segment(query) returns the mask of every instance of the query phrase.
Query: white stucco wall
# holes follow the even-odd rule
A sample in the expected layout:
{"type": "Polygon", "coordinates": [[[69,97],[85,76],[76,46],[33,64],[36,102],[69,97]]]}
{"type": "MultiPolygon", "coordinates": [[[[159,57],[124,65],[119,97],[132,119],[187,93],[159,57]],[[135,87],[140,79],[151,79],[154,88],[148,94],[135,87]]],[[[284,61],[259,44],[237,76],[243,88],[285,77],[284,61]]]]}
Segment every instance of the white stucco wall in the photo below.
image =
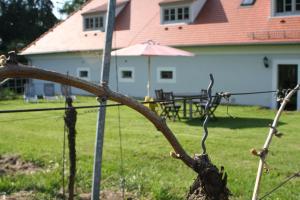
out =
{"type": "MultiPolygon", "coordinates": [[[[300,69],[300,47],[293,45],[271,45],[269,46],[204,47],[196,47],[186,49],[195,53],[196,57],[153,57],[151,60],[151,95],[154,96],[154,89],[162,88],[166,91],[181,92],[199,92],[207,87],[209,80],[209,73],[213,74],[215,78],[214,92],[226,91],[231,92],[246,92],[268,90],[273,90],[277,88],[277,64],[297,64],[300,69]],[[161,83],[157,81],[157,69],[160,67],[168,67],[175,68],[176,72],[176,83],[161,83]],[[265,68],[263,64],[263,59],[266,55],[270,61],[270,68],[265,68]]],[[[65,73],[68,71],[70,75],[76,75],[77,68],[84,67],[89,67],[91,70],[91,81],[98,83],[100,78],[100,67],[101,63],[100,56],[100,52],[92,52],[88,53],[84,53],[41,55],[30,56],[33,65],[65,73]]],[[[147,57],[119,57],[116,59],[112,56],[110,79],[110,86],[114,91],[116,88],[116,60],[118,68],[133,68],[135,76],[134,82],[123,82],[119,83],[119,90],[121,93],[136,97],[144,97],[147,93],[146,87],[148,74],[147,69],[147,57]]],[[[250,105],[260,105],[270,107],[276,107],[274,94],[258,94],[260,95],[238,96],[231,97],[231,103],[250,105]]],[[[42,86],[41,82],[37,82],[37,92],[42,93],[42,86]]],[[[81,91],[73,89],[74,93],[88,94],[81,91]]],[[[300,102],[297,107],[300,108],[300,102]]],[[[57,90],[59,93],[59,86],[57,90]]],[[[298,103],[300,98],[298,96],[298,103]]]]}
{"type": "MultiPolygon", "coordinates": [[[[89,68],[91,73],[90,74],[90,81],[95,83],[99,83],[100,71],[99,69],[101,64],[100,56],[100,52],[90,52],[86,53],[75,53],[59,54],[39,55],[29,56],[29,64],[38,67],[49,70],[71,75],[72,76],[77,76],[77,70],[80,68],[89,68]]],[[[36,80],[32,80],[36,86],[36,91],[38,95],[43,95],[43,85],[44,81],[36,80]]],[[[84,91],[74,88],[72,88],[72,93],[77,94],[81,94],[88,95],[88,93],[84,91]]],[[[60,95],[60,85],[56,85],[55,91],[60,95]]]]}

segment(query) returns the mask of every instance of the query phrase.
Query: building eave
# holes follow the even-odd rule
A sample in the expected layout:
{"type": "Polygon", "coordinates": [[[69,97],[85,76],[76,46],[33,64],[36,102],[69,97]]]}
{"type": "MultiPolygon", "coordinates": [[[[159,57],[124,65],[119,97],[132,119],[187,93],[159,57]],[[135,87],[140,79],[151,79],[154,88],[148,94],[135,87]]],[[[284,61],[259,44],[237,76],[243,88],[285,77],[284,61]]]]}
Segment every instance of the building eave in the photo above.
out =
{"type": "Polygon", "coordinates": [[[22,53],[18,53],[18,55],[21,55],[26,57],[29,56],[46,55],[52,54],[51,55],[57,54],[61,54],[76,53],[81,53],[98,52],[102,52],[102,49],[94,49],[92,50],[79,50],[63,51],[53,51],[41,52],[25,53],[25,54],[21,52],[22,53]]]}
{"type": "Polygon", "coordinates": [[[176,45],[172,45],[172,47],[204,47],[221,46],[250,46],[267,45],[299,45],[300,43],[300,41],[292,41],[288,42],[284,41],[280,42],[275,42],[271,41],[273,42],[246,42],[240,43],[236,42],[232,43],[224,43],[206,44],[198,44],[188,45],[182,44],[176,45]]]}
{"type": "MultiPolygon", "coordinates": [[[[269,45],[267,46],[276,45],[299,45],[300,43],[300,41],[295,41],[287,42],[285,41],[281,42],[277,41],[279,42],[256,42],[232,43],[228,43],[208,44],[201,44],[187,45],[183,44],[175,45],[171,45],[169,46],[180,48],[200,47],[210,47],[229,46],[254,46],[269,45]]],[[[41,55],[52,54],[71,53],[79,53],[96,52],[100,52],[104,49],[89,49],[87,50],[82,50],[56,51],[35,52],[29,53],[19,53],[19,55],[28,56],[41,55]]],[[[115,49],[119,49],[124,47],[119,47],[115,49]]]]}

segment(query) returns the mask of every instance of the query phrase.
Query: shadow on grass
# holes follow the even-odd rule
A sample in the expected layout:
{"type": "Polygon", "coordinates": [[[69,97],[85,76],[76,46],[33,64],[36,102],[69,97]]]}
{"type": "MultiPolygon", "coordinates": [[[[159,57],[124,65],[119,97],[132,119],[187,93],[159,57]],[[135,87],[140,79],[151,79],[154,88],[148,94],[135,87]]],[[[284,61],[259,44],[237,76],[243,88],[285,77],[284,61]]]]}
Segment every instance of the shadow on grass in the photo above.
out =
{"type": "MultiPolygon", "coordinates": [[[[256,118],[252,118],[242,117],[244,118],[236,117],[218,117],[215,119],[210,120],[208,126],[211,127],[216,127],[234,129],[253,128],[266,127],[273,122],[273,119],[256,118]]],[[[195,118],[190,120],[182,121],[183,122],[191,126],[202,126],[204,120],[202,120],[199,118],[195,118]]],[[[284,122],[280,122],[279,121],[278,126],[286,124],[284,122]]]]}

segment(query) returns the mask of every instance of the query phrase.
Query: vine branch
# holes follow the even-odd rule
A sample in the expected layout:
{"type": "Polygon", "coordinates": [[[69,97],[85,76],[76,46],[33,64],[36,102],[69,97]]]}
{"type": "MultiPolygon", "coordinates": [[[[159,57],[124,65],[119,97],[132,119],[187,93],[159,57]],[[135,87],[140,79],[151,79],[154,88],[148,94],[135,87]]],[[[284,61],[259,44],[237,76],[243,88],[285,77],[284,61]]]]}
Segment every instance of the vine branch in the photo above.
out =
{"type": "Polygon", "coordinates": [[[278,133],[276,128],[280,117],[286,105],[290,100],[291,98],[296,92],[300,87],[299,83],[294,89],[290,90],[290,91],[283,99],[280,106],[279,110],[278,110],[271,126],[270,125],[269,133],[263,147],[263,149],[261,152],[257,152],[254,148],[252,151],[253,154],[259,156],[260,158],[255,184],[253,193],[252,198],[252,200],[258,200],[259,191],[261,179],[262,174],[264,166],[266,165],[266,159],[269,151],[269,147],[271,143],[272,139],[274,135],[279,137],[278,133]]]}
{"type": "Polygon", "coordinates": [[[105,85],[98,85],[67,75],[62,74],[52,71],[42,69],[35,67],[30,67],[26,65],[11,63],[5,63],[4,66],[0,67],[0,79],[13,78],[30,78],[43,80],[50,81],[67,85],[81,89],[91,93],[99,97],[103,97],[104,96],[111,100],[119,103],[124,104],[140,113],[150,121],[164,136],[173,148],[175,152],[179,159],[183,161],[186,165],[195,171],[195,160],[187,154],[173,133],[167,125],[164,119],[160,117],[155,113],[137,101],[131,98],[111,90],[105,85]]]}

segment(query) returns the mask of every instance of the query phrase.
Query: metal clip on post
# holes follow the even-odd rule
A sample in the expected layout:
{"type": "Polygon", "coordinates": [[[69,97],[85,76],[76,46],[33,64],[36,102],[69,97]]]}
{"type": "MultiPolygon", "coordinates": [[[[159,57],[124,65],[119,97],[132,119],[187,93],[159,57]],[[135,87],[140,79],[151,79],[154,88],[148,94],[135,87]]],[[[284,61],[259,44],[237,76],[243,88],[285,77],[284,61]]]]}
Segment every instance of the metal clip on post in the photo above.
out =
{"type": "Polygon", "coordinates": [[[208,134],[207,124],[210,118],[210,110],[212,99],[212,88],[214,83],[214,79],[212,74],[210,74],[210,83],[207,90],[208,96],[208,100],[205,107],[205,112],[206,116],[205,120],[203,124],[203,127],[204,131],[201,144],[202,148],[202,153],[203,155],[206,154],[206,149],[205,142],[207,138],[208,134]]]}

